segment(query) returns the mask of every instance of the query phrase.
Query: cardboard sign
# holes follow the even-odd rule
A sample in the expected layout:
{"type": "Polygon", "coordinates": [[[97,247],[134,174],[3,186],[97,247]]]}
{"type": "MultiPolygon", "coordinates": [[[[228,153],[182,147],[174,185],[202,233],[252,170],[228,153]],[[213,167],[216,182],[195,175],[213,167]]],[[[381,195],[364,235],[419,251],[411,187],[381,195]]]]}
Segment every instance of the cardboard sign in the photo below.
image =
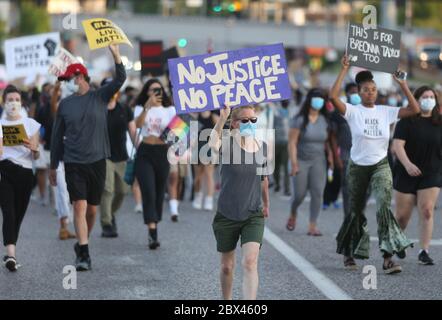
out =
{"type": "Polygon", "coordinates": [[[163,41],[142,41],[139,46],[140,48],[140,59],[142,68],[141,73],[142,76],[151,76],[156,77],[161,75],[164,73],[163,66],[162,56],[163,48],[163,41]]]}
{"type": "Polygon", "coordinates": [[[61,75],[65,72],[67,67],[71,64],[78,63],[77,59],[69,52],[63,48],[60,48],[60,49],[55,57],[52,61],[51,65],[49,66],[48,73],[57,77],[61,75]]]}
{"type": "Polygon", "coordinates": [[[5,58],[8,78],[13,79],[21,77],[34,77],[39,74],[46,75],[48,68],[56,54],[60,46],[60,36],[58,32],[56,33],[49,33],[16,38],[5,40],[5,58]]]}
{"type": "Polygon", "coordinates": [[[362,25],[358,24],[350,23],[348,31],[348,38],[346,51],[350,61],[350,65],[393,74],[397,71],[400,59],[400,52],[401,32],[378,27],[377,29],[364,29],[362,25]]]}
{"type": "Polygon", "coordinates": [[[174,101],[176,106],[177,114],[219,109],[226,104],[233,108],[245,105],[289,99],[291,95],[291,91],[288,76],[283,44],[271,45],[225,52],[172,59],[168,61],[174,101]]]}
{"type": "Polygon", "coordinates": [[[133,47],[131,43],[123,31],[116,25],[111,21],[107,19],[101,18],[82,20],[83,29],[84,28],[90,49],[93,50],[106,47],[112,44],[127,44],[132,47],[133,47]]]}
{"type": "Polygon", "coordinates": [[[3,133],[3,146],[9,147],[21,145],[23,144],[25,139],[29,139],[28,138],[23,124],[17,124],[19,125],[9,126],[4,126],[2,127],[3,133]]]}

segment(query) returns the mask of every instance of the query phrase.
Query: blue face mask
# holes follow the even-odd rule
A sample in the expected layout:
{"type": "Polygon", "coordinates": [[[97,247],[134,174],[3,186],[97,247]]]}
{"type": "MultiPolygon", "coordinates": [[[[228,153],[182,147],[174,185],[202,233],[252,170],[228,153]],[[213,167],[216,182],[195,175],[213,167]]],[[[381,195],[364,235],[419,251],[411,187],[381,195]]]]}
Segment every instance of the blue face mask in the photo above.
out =
{"type": "Polygon", "coordinates": [[[395,97],[389,97],[388,100],[388,105],[391,106],[397,106],[398,101],[397,100],[395,97]]]}
{"type": "Polygon", "coordinates": [[[360,96],[358,96],[360,95],[356,93],[349,95],[349,100],[352,105],[357,105],[361,104],[362,101],[360,96]]]}
{"type": "Polygon", "coordinates": [[[433,98],[424,98],[420,100],[420,106],[422,110],[422,111],[427,112],[432,111],[433,109],[436,105],[436,100],[433,98]]]}
{"type": "Polygon", "coordinates": [[[250,122],[244,123],[240,123],[240,135],[243,136],[255,136],[257,125],[256,123],[253,123],[249,121],[250,122]]]}
{"type": "Polygon", "coordinates": [[[321,110],[324,105],[324,99],[319,97],[313,97],[311,101],[311,106],[316,110],[321,110]]]}

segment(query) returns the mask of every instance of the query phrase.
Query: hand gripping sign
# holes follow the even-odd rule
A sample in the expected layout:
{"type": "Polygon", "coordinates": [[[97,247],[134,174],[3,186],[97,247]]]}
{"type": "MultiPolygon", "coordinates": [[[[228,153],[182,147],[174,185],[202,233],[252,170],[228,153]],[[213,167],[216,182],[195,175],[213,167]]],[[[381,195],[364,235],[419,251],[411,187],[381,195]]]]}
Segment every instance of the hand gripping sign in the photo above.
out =
{"type": "Polygon", "coordinates": [[[107,19],[101,18],[95,18],[93,19],[83,20],[82,24],[84,28],[90,49],[93,50],[106,47],[112,44],[119,44],[123,43],[127,44],[132,47],[133,47],[131,43],[123,31],[115,24],[111,21],[107,19]]]}
{"type": "Polygon", "coordinates": [[[199,55],[168,60],[171,83],[176,110],[178,114],[220,109],[223,105],[228,105],[232,108],[252,104],[289,99],[292,96],[287,71],[287,64],[285,58],[284,48],[282,44],[264,46],[211,54],[199,55]]]}

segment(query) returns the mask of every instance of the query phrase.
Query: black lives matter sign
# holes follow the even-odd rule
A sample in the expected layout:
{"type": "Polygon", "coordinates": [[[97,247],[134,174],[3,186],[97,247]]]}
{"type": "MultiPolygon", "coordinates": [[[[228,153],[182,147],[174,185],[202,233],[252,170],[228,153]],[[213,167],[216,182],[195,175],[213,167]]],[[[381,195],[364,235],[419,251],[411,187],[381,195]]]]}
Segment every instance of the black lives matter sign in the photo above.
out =
{"type": "Polygon", "coordinates": [[[365,29],[362,25],[358,24],[350,23],[348,31],[347,50],[347,54],[349,57],[350,65],[393,74],[397,71],[400,59],[400,51],[401,33],[398,31],[377,27],[376,29],[365,29]]]}
{"type": "Polygon", "coordinates": [[[25,142],[23,141],[28,138],[24,127],[22,123],[17,125],[11,126],[4,126],[2,127],[3,137],[3,145],[9,147],[21,145],[25,142]]]}

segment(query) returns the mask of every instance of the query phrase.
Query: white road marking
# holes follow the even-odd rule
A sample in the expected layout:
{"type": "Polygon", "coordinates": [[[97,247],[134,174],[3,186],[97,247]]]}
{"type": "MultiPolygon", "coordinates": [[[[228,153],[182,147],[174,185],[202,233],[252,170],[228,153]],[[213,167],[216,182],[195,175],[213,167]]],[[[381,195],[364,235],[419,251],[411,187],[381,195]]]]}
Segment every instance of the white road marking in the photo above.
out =
{"type": "MultiPolygon", "coordinates": [[[[435,239],[430,241],[430,245],[435,246],[442,246],[442,239],[435,239]]],[[[378,237],[370,237],[370,241],[377,242],[379,241],[378,237]]],[[[420,243],[419,242],[419,239],[408,239],[411,241],[416,244],[420,243]]]]}
{"type": "Polygon", "coordinates": [[[287,244],[267,227],[265,227],[264,238],[267,241],[290,262],[309,280],[328,298],[334,300],[352,300],[352,298],[333,282],[317,269],[308,261],[295,250],[287,244]]]}

